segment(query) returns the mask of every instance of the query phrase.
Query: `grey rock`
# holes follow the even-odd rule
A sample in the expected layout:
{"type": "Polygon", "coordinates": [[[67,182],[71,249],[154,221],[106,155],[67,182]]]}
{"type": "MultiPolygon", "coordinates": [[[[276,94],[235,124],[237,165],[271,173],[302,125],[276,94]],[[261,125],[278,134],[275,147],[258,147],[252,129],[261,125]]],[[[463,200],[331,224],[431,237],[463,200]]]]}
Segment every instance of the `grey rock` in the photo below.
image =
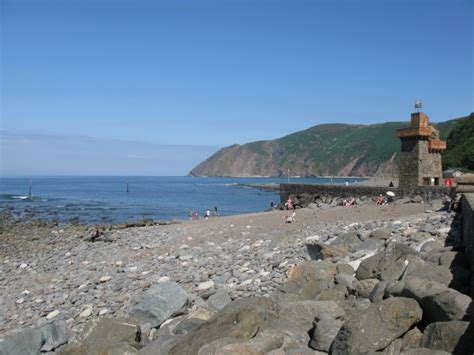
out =
{"type": "Polygon", "coordinates": [[[440,322],[429,324],[424,331],[421,343],[422,346],[434,350],[441,350],[457,354],[473,354],[474,348],[474,324],[463,321],[451,321],[449,322],[440,322]]]}
{"type": "Polygon", "coordinates": [[[399,279],[403,274],[407,265],[406,261],[408,255],[415,254],[415,251],[405,245],[399,244],[395,244],[390,251],[376,254],[362,261],[356,272],[356,277],[360,280],[375,278],[385,281],[394,281],[399,279]]]}
{"type": "Polygon", "coordinates": [[[163,335],[154,340],[143,348],[139,350],[139,355],[167,355],[173,346],[174,346],[181,342],[183,336],[175,335],[163,335]]]}
{"type": "Polygon", "coordinates": [[[229,337],[243,340],[255,337],[260,330],[264,328],[266,323],[276,315],[278,307],[271,299],[260,297],[253,297],[240,299],[230,303],[216,314],[208,321],[196,330],[185,335],[180,342],[176,344],[170,349],[169,354],[197,354],[202,347],[217,340],[229,337]]]}
{"type": "Polygon", "coordinates": [[[324,314],[314,319],[313,326],[312,335],[310,345],[311,348],[322,351],[329,352],[332,344],[342,325],[344,321],[343,321],[342,317],[332,316],[328,314],[324,314]]]}
{"type": "Polygon", "coordinates": [[[361,239],[359,237],[357,232],[349,232],[341,235],[336,238],[331,244],[334,248],[334,246],[342,248],[349,251],[349,252],[353,252],[357,251],[362,243],[361,239]]]}
{"type": "Polygon", "coordinates": [[[419,278],[439,282],[447,286],[450,285],[451,281],[453,280],[453,276],[448,268],[444,266],[438,266],[431,263],[426,262],[417,256],[413,255],[409,255],[407,258],[408,264],[403,275],[402,279],[404,280],[412,278],[419,278]]]}
{"type": "Polygon", "coordinates": [[[39,328],[32,329],[28,329],[21,332],[12,337],[8,338],[2,342],[0,342],[0,354],[5,355],[10,355],[39,354],[41,348],[43,344],[43,339],[42,334],[39,328]]]}
{"type": "Polygon", "coordinates": [[[423,197],[422,197],[418,195],[415,196],[410,199],[410,202],[415,203],[422,203],[423,201],[423,197]]]}
{"type": "Polygon", "coordinates": [[[43,339],[43,344],[41,348],[41,352],[52,351],[56,349],[60,346],[67,343],[68,339],[68,335],[67,324],[63,320],[58,322],[48,323],[41,327],[41,331],[43,339]]]}
{"type": "Polygon", "coordinates": [[[388,282],[386,281],[380,281],[372,290],[368,296],[368,297],[372,303],[376,303],[382,301],[384,296],[385,288],[387,286],[388,282]]]}
{"type": "Polygon", "coordinates": [[[318,260],[320,261],[310,261],[294,267],[289,270],[287,279],[280,289],[275,292],[270,297],[280,303],[284,300],[290,301],[303,300],[314,300],[321,291],[327,289],[334,287],[334,276],[337,271],[336,265],[328,261],[318,260]]]}
{"type": "Polygon", "coordinates": [[[83,331],[73,343],[68,344],[66,348],[60,352],[63,355],[98,354],[104,353],[111,354],[138,354],[138,349],[140,342],[141,333],[140,328],[136,321],[131,319],[109,318],[98,318],[92,320],[87,323],[83,331]]]}
{"type": "Polygon", "coordinates": [[[223,308],[229,303],[231,302],[231,298],[225,290],[221,289],[219,289],[215,294],[209,297],[208,302],[208,306],[210,310],[214,311],[218,311],[223,308]]]}
{"type": "Polygon", "coordinates": [[[391,342],[403,334],[421,319],[422,315],[422,311],[417,302],[411,299],[398,297],[400,298],[391,298],[375,304],[370,304],[368,308],[352,314],[349,320],[344,323],[336,337],[332,346],[332,353],[336,354],[361,353],[379,350],[386,348],[391,342]]]}
{"type": "Polygon", "coordinates": [[[307,249],[311,259],[314,260],[322,260],[335,257],[343,257],[349,255],[348,251],[341,247],[338,247],[318,242],[312,242],[306,244],[307,249]]]}
{"type": "Polygon", "coordinates": [[[348,293],[347,287],[337,287],[341,285],[336,285],[334,288],[321,290],[321,292],[316,296],[316,300],[323,301],[344,301],[348,293]]]}
{"type": "Polygon", "coordinates": [[[451,289],[440,283],[416,278],[390,283],[385,290],[385,297],[395,296],[396,297],[407,297],[415,299],[419,303],[423,310],[423,319],[429,323],[444,321],[460,320],[465,319],[473,319],[474,311],[470,305],[473,299],[455,290],[451,289]]]}
{"type": "Polygon", "coordinates": [[[337,273],[343,274],[354,275],[355,273],[355,272],[352,266],[348,264],[342,263],[338,263],[336,267],[337,267],[337,273]]]}
{"type": "MultiPolygon", "coordinates": [[[[345,313],[343,309],[335,302],[331,301],[299,301],[297,302],[291,302],[282,306],[281,312],[276,320],[272,323],[272,327],[284,331],[287,337],[286,343],[288,344],[290,339],[292,348],[307,345],[310,340],[308,333],[314,326],[314,321],[324,319],[334,319],[343,320],[345,313]]],[[[326,341],[331,335],[326,333],[325,337],[326,341]]],[[[337,333],[337,330],[332,336],[331,343],[337,333]]]]}
{"type": "Polygon", "coordinates": [[[372,238],[382,240],[386,240],[390,238],[392,233],[391,230],[385,228],[381,228],[373,231],[369,234],[369,238],[372,238]]]}
{"type": "Polygon", "coordinates": [[[368,279],[362,280],[360,281],[356,279],[352,284],[352,286],[355,292],[356,296],[364,298],[368,298],[371,293],[380,281],[381,280],[375,279],[368,279]]]}
{"type": "Polygon", "coordinates": [[[425,254],[427,254],[433,251],[434,250],[439,249],[443,245],[436,241],[429,241],[424,243],[423,244],[420,249],[421,252],[425,254]]]}
{"type": "Polygon", "coordinates": [[[265,354],[273,350],[275,350],[281,347],[284,341],[284,335],[276,331],[263,331],[256,336],[250,339],[242,339],[230,337],[221,338],[205,345],[199,349],[197,355],[224,355],[247,354],[265,354]]]}
{"type": "Polygon", "coordinates": [[[129,314],[132,317],[138,320],[141,324],[150,323],[153,327],[157,327],[169,318],[180,313],[185,305],[187,304],[188,296],[185,290],[177,284],[173,282],[165,282],[153,286],[143,293],[140,300],[130,309],[129,314]]]}
{"type": "Polygon", "coordinates": [[[401,351],[402,345],[402,341],[399,337],[398,339],[395,339],[389,346],[384,349],[382,353],[384,354],[391,355],[399,355],[401,351]]]}
{"type": "Polygon", "coordinates": [[[419,348],[420,346],[423,334],[419,329],[415,327],[403,335],[402,340],[402,350],[412,349],[419,348]]]}
{"type": "Polygon", "coordinates": [[[48,352],[56,349],[68,341],[67,328],[66,323],[63,321],[48,323],[38,328],[27,329],[19,333],[12,337],[6,339],[2,342],[0,342],[0,354],[38,354],[41,352],[48,352]]]}

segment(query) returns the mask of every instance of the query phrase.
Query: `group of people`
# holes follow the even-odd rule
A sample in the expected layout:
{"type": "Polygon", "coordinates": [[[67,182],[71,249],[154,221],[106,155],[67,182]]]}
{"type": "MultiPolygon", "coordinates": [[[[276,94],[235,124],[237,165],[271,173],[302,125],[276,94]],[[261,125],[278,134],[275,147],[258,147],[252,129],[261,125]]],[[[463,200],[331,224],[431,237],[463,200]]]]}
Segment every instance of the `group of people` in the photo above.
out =
{"type": "MultiPolygon", "coordinates": [[[[207,208],[205,213],[203,217],[206,219],[208,219],[212,216],[216,217],[220,216],[220,214],[217,207],[214,207],[213,211],[211,214],[211,209],[207,208]]],[[[199,220],[199,215],[197,211],[193,210],[189,210],[188,214],[189,218],[189,220],[199,220]]]]}

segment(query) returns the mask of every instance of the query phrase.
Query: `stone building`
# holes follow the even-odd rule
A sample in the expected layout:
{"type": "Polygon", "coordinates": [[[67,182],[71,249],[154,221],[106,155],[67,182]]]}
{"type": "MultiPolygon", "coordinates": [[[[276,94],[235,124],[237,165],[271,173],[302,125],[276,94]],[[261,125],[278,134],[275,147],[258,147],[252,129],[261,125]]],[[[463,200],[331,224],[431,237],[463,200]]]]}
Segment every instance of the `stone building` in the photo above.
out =
{"type": "Polygon", "coordinates": [[[419,186],[434,186],[443,184],[442,175],[441,151],[446,149],[446,142],[439,139],[439,131],[429,124],[429,117],[422,112],[416,112],[411,114],[411,125],[407,128],[397,130],[397,136],[401,141],[401,150],[399,170],[399,188],[406,191],[412,190],[419,186]]]}

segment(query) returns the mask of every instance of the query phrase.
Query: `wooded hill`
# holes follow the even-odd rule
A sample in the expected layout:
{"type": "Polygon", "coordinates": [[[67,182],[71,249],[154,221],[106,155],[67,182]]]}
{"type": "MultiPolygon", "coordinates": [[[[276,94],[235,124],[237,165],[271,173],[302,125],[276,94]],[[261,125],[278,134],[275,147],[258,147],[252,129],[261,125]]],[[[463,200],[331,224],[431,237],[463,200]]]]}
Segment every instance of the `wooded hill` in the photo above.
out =
{"type": "MultiPolygon", "coordinates": [[[[233,145],[221,149],[209,158],[198,165],[189,174],[193,176],[286,176],[289,167],[291,176],[300,176],[304,177],[333,175],[342,176],[398,176],[398,157],[400,150],[400,141],[394,136],[397,129],[409,126],[409,122],[388,122],[379,124],[367,125],[335,124],[323,124],[273,140],[259,141],[241,145],[233,145]]],[[[433,124],[440,130],[441,139],[446,139],[452,131],[457,133],[447,143],[454,145],[449,149],[449,154],[456,156],[455,146],[462,144],[468,138],[460,135],[466,128],[454,128],[467,123],[472,130],[472,113],[470,116],[433,124]]],[[[472,149],[472,141],[473,133],[468,144],[472,149]]]]}

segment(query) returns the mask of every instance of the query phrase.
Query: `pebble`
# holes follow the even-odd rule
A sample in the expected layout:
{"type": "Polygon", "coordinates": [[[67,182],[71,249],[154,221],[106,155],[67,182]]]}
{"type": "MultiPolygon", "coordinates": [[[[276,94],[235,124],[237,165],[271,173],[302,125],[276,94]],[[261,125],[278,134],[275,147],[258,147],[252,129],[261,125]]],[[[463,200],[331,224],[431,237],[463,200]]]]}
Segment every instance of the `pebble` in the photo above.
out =
{"type": "Polygon", "coordinates": [[[197,289],[198,291],[202,291],[207,290],[215,286],[214,282],[211,280],[209,281],[203,282],[198,285],[197,289]]]}
{"type": "Polygon", "coordinates": [[[108,313],[109,310],[106,308],[104,308],[100,310],[98,314],[99,316],[106,315],[104,314],[108,313]]]}
{"type": "Polygon", "coordinates": [[[24,301],[24,298],[21,298],[16,300],[16,304],[20,304],[24,303],[25,299],[24,301]]]}
{"type": "Polygon", "coordinates": [[[170,281],[170,278],[167,276],[162,276],[164,277],[160,277],[157,281],[158,283],[162,283],[170,281]]]}
{"type": "Polygon", "coordinates": [[[103,276],[98,280],[102,283],[106,282],[112,279],[112,277],[110,276],[103,276]]]}
{"type": "Polygon", "coordinates": [[[89,317],[92,313],[92,306],[88,305],[89,306],[86,306],[84,310],[79,314],[79,317],[84,318],[85,318],[89,317]]]}
{"type": "Polygon", "coordinates": [[[46,320],[47,319],[49,320],[54,318],[60,314],[59,310],[55,310],[51,312],[46,316],[46,320]]]}
{"type": "Polygon", "coordinates": [[[20,264],[19,268],[21,269],[25,269],[28,265],[29,264],[23,263],[21,264],[20,264]]]}

